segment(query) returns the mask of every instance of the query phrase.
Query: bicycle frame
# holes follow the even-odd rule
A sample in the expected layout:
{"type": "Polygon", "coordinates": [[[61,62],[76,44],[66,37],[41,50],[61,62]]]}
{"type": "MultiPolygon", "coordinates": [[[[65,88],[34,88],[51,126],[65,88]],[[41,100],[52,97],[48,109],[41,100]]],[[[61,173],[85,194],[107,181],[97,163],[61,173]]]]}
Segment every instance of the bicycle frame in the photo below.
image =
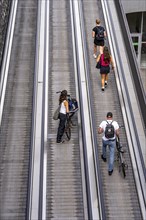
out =
{"type": "Polygon", "coordinates": [[[125,179],[126,175],[126,169],[128,169],[128,166],[125,161],[123,157],[124,152],[122,148],[122,146],[118,137],[116,141],[117,155],[117,160],[119,163],[119,173],[122,169],[122,172],[125,179]]]}
{"type": "Polygon", "coordinates": [[[73,116],[78,110],[79,109],[75,109],[75,110],[69,112],[68,115],[65,128],[65,133],[67,137],[68,140],[72,139],[71,138],[71,128],[73,125],[73,123],[71,119],[73,116]]]}

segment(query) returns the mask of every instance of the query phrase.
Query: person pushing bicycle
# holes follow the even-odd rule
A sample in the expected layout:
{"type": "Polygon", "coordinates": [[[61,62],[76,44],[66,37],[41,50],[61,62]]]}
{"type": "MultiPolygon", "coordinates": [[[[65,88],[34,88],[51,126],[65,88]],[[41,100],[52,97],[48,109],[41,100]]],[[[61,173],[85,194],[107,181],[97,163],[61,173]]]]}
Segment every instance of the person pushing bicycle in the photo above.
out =
{"type": "Polygon", "coordinates": [[[62,137],[64,133],[66,120],[67,120],[67,114],[69,111],[69,106],[67,98],[67,90],[63,90],[60,95],[59,100],[60,109],[59,116],[60,121],[59,123],[57,135],[57,141],[55,142],[60,143],[62,143],[63,142],[62,137]]]}
{"type": "Polygon", "coordinates": [[[114,158],[116,143],[116,136],[119,137],[119,126],[117,122],[115,121],[113,121],[113,116],[112,112],[109,112],[108,111],[106,120],[102,121],[98,128],[98,134],[100,134],[104,133],[103,137],[102,138],[102,153],[101,157],[104,162],[108,161],[107,160],[106,158],[107,158],[106,152],[107,144],[109,147],[109,158],[108,171],[109,175],[112,175],[113,171],[114,163],[114,158]]]}
{"type": "Polygon", "coordinates": [[[70,97],[70,96],[67,91],[68,90],[63,90],[58,92],[61,93],[59,99],[60,110],[59,113],[59,119],[60,119],[57,135],[57,141],[55,142],[59,143],[63,143],[64,141],[62,139],[63,135],[65,130],[66,120],[70,119],[70,121],[72,124],[73,126],[72,120],[71,122],[71,118],[75,113],[78,109],[78,103],[76,99],[70,97]]]}

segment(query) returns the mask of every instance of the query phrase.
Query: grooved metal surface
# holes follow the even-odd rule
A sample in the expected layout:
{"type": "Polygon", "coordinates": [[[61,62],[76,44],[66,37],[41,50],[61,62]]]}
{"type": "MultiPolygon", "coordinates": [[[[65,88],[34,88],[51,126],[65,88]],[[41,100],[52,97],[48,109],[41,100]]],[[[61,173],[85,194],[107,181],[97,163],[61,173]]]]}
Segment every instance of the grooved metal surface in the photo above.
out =
{"type": "MultiPolygon", "coordinates": [[[[80,149],[78,133],[78,126],[72,127],[72,137],[70,141],[62,144],[56,144],[56,137],[58,126],[59,121],[55,121],[52,119],[54,110],[55,110],[58,104],[59,94],[56,94],[56,91],[60,90],[67,89],[69,94],[73,97],[76,97],[75,86],[75,80],[73,60],[72,35],[71,32],[70,4],[69,1],[63,0],[55,0],[50,2],[50,31],[51,35],[50,40],[50,53],[49,76],[49,102],[48,129],[49,135],[48,133],[47,164],[47,210],[46,217],[47,219],[74,220],[80,220],[84,219],[83,195],[82,188],[81,166],[80,157],[80,149]]],[[[77,113],[74,117],[74,123],[78,124],[77,123],[77,113]]]]}
{"type": "MultiPolygon", "coordinates": [[[[127,144],[126,135],[124,129],[121,129],[120,132],[121,141],[124,146],[126,153],[124,154],[126,162],[128,163],[127,175],[125,179],[123,178],[121,172],[120,174],[117,162],[115,161],[114,171],[111,177],[108,174],[108,163],[103,162],[100,157],[102,149],[101,136],[102,135],[98,135],[98,145],[99,161],[101,169],[102,177],[104,198],[106,213],[106,218],[112,220],[120,219],[121,220],[133,220],[142,219],[134,180],[133,171],[131,165],[130,157],[127,144]]],[[[114,73],[112,71],[109,75],[108,86],[103,94],[101,91],[101,81],[99,71],[95,68],[96,62],[92,55],[93,53],[93,48],[92,29],[95,25],[95,19],[100,18],[103,26],[104,26],[104,22],[100,2],[96,1],[87,1],[83,0],[83,6],[85,22],[85,26],[87,39],[89,59],[91,84],[93,96],[93,103],[95,111],[96,123],[97,128],[102,120],[106,119],[106,115],[108,111],[113,112],[114,118],[121,126],[123,123],[122,114],[116,85],[114,73]]],[[[109,46],[107,40],[105,45],[109,46]]],[[[107,148],[107,155],[109,153],[107,148]]]]}
{"type": "Polygon", "coordinates": [[[30,146],[31,126],[32,103],[33,85],[34,66],[35,50],[36,20],[37,22],[37,5],[35,0],[20,0],[18,4],[13,42],[8,78],[5,101],[4,106],[4,110],[0,132],[0,220],[21,220],[25,219],[27,198],[28,171],[30,146]]]}

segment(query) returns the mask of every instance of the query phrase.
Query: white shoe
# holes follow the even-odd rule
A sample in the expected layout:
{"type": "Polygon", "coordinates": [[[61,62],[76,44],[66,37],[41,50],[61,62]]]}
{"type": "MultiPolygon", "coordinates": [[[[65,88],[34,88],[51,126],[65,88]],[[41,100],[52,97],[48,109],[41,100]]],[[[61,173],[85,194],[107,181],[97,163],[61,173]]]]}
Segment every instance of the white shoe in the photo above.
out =
{"type": "Polygon", "coordinates": [[[93,56],[96,60],[97,57],[96,54],[93,54],[93,56]]]}
{"type": "Polygon", "coordinates": [[[108,85],[107,81],[106,80],[105,83],[105,89],[108,85]]]}

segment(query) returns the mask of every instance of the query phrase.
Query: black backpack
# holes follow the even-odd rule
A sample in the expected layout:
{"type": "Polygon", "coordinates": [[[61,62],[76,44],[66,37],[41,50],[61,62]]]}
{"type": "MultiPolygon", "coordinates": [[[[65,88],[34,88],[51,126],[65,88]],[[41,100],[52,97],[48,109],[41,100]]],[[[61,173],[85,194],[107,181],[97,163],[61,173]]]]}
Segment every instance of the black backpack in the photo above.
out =
{"type": "Polygon", "coordinates": [[[96,40],[104,40],[104,28],[102,27],[97,27],[95,37],[96,40]]]}
{"type": "Polygon", "coordinates": [[[114,138],[115,132],[114,126],[112,125],[113,121],[110,123],[107,121],[106,120],[107,124],[105,130],[105,136],[107,139],[114,138]]]}

